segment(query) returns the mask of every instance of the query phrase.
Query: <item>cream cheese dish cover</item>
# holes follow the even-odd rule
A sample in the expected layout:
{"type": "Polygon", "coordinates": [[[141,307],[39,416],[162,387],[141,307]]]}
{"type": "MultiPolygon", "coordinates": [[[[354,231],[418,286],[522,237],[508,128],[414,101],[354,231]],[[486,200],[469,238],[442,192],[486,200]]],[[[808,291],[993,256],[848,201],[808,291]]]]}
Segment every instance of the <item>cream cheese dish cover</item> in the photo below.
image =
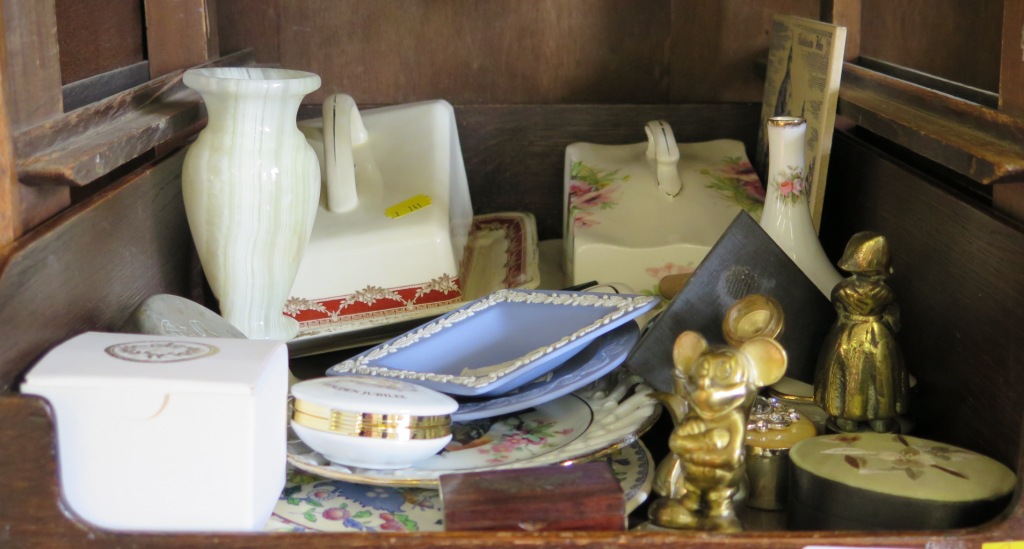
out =
{"type": "Polygon", "coordinates": [[[564,262],[569,284],[579,284],[590,280],[623,282],[639,292],[657,295],[660,279],[667,275],[692,273],[738,214],[743,210],[758,220],[763,202],[762,185],[748,160],[742,142],[730,139],[693,143],[677,143],[670,125],[658,120],[646,124],[647,142],[622,145],[609,145],[579,142],[566,147],[564,169],[563,210],[564,262]]]}
{"type": "Polygon", "coordinates": [[[402,468],[438,453],[451,439],[451,414],[459,407],[455,399],[434,390],[403,381],[376,377],[351,375],[312,379],[295,384],[291,390],[293,400],[292,429],[309,446],[333,462],[344,465],[368,468],[402,468]]]}
{"type": "Polygon", "coordinates": [[[354,293],[396,292],[410,286],[453,287],[474,218],[453,106],[441,99],[360,111],[351,96],[335,93],[323,105],[324,118],[303,121],[298,125],[321,162],[324,188],[307,247],[295,277],[288,309],[314,308],[354,293]]]}

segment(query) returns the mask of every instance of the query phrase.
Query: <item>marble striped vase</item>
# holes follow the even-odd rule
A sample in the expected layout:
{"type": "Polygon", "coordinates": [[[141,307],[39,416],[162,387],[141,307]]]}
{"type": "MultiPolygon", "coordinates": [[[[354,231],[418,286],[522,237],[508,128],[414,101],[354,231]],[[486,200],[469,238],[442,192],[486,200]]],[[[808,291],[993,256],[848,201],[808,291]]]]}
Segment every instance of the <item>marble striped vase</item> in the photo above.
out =
{"type": "Polygon", "coordinates": [[[186,71],[183,83],[201,94],[208,113],[208,123],[186,153],[182,176],[182,192],[188,221],[205,275],[219,302],[221,315],[251,339],[291,339],[297,334],[297,321],[282,314],[314,221],[320,194],[319,166],[316,155],[295,123],[302,97],[320,87],[320,78],[313,73],[271,68],[205,68],[186,71]]]}

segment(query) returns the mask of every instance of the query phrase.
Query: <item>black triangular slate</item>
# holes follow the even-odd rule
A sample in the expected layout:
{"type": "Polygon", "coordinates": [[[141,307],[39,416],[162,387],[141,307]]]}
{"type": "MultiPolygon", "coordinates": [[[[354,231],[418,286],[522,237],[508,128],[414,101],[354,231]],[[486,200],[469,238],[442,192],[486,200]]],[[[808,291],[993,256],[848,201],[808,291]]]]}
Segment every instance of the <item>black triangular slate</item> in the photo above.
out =
{"type": "Polygon", "coordinates": [[[835,318],[835,312],[830,302],[747,212],[740,212],[695,271],[688,282],[647,330],[626,361],[627,367],[644,378],[647,383],[659,391],[671,392],[673,387],[671,350],[675,340],[682,331],[689,330],[699,331],[710,343],[724,344],[721,325],[726,311],[737,300],[754,292],[773,296],[783,308],[785,328],[778,340],[787,351],[789,360],[786,376],[812,384],[815,364],[823,341],[835,318]]]}

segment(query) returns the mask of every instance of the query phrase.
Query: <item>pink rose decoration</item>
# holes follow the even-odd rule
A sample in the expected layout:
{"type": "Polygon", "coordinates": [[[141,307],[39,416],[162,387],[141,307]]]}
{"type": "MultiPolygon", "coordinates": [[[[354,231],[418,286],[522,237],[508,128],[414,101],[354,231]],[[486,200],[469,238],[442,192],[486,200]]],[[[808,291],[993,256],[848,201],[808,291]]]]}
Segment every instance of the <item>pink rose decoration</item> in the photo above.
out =
{"type": "Polygon", "coordinates": [[[794,193],[800,194],[804,192],[805,186],[805,181],[801,178],[797,178],[793,180],[794,188],[794,193]]]}
{"type": "Polygon", "coordinates": [[[594,220],[588,213],[578,213],[574,218],[574,226],[578,228],[586,228],[594,226],[600,223],[594,220]]]}
{"type": "Polygon", "coordinates": [[[746,161],[742,161],[729,166],[729,171],[734,177],[738,177],[742,179],[751,179],[749,178],[757,179],[756,174],[750,162],[746,161]]]}
{"type": "Polygon", "coordinates": [[[685,265],[680,265],[669,262],[660,267],[650,267],[645,269],[645,272],[654,279],[659,280],[671,274],[678,274],[691,273],[695,270],[685,265]]]}
{"type": "Polygon", "coordinates": [[[747,195],[760,201],[763,202],[765,198],[765,192],[759,180],[747,180],[742,183],[742,185],[747,195]]]}

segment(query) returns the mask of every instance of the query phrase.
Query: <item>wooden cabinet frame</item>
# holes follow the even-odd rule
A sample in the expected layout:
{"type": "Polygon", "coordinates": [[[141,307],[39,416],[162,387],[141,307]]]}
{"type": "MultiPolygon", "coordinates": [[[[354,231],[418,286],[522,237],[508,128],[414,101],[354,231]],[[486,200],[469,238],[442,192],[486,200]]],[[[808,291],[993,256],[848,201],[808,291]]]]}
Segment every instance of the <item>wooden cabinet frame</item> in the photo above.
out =
{"type": "MultiPolygon", "coordinates": [[[[53,65],[23,78],[25,60],[54,48],[47,35],[22,32],[49,25],[53,0],[5,0],[2,18],[7,50],[0,58],[0,294],[0,485],[0,539],[19,546],[272,547],[484,546],[559,547],[651,546],[800,547],[808,545],[860,545],[914,547],[977,547],[985,543],[1024,539],[1024,505],[1019,501],[1024,480],[1019,479],[1013,503],[999,519],[977,528],[933,532],[749,532],[732,535],[666,532],[362,534],[147,534],[106,532],[79,521],[60,498],[52,413],[44,401],[14,392],[22,373],[47,349],[81,330],[115,328],[142,299],[153,293],[174,293],[202,300],[202,276],[192,247],[180,199],[180,142],[204,124],[198,97],[181,86],[179,69],[199,63],[251,63],[250,52],[213,60],[215,33],[197,22],[173,21],[190,36],[173,38],[199,46],[193,50],[162,49],[184,57],[155,62],[160,39],[150,38],[150,61],[157,73],[149,83],[68,114],[53,106],[61,94],[37,93],[53,83],[53,65]],[[67,189],[92,184],[97,173],[109,175],[109,186],[67,208],[67,189]],[[25,193],[34,193],[47,208],[32,210],[25,193]],[[24,107],[28,99],[44,107],[24,107]]],[[[1018,281],[1024,269],[1024,238],[1020,225],[964,199],[937,180],[851,134],[842,131],[836,136],[822,238],[828,250],[840,249],[851,228],[870,227],[890,234],[898,254],[897,292],[911,318],[928,318],[931,324],[909,330],[910,352],[930,369],[924,377],[935,397],[923,407],[923,424],[947,426],[950,440],[990,449],[998,458],[1024,472],[1024,417],[1018,404],[1024,396],[1024,355],[1014,331],[1024,324],[1024,294],[1018,281]]],[[[656,115],[680,123],[677,138],[683,141],[704,138],[703,129],[717,123],[750,144],[756,137],[756,105],[455,106],[474,195],[485,196],[487,208],[539,211],[542,223],[558,223],[561,206],[558,183],[565,139],[629,140],[619,128],[636,127],[656,115]],[[508,134],[530,129],[531,142],[510,147],[508,134]],[[493,189],[528,186],[530,191],[507,197],[493,189]]],[[[993,186],[993,205],[1011,214],[1021,184],[1018,106],[1009,87],[1019,68],[1005,56],[1021,56],[1004,43],[1005,88],[996,109],[949,97],[857,65],[846,65],[839,112],[863,127],[980,184],[993,186]]],[[[860,0],[822,1],[823,17],[849,26],[855,38],[860,0]]],[[[148,0],[146,10],[210,9],[210,0],[148,0]]],[[[1006,26],[1021,27],[1024,0],[1005,0],[1006,26]]]]}

